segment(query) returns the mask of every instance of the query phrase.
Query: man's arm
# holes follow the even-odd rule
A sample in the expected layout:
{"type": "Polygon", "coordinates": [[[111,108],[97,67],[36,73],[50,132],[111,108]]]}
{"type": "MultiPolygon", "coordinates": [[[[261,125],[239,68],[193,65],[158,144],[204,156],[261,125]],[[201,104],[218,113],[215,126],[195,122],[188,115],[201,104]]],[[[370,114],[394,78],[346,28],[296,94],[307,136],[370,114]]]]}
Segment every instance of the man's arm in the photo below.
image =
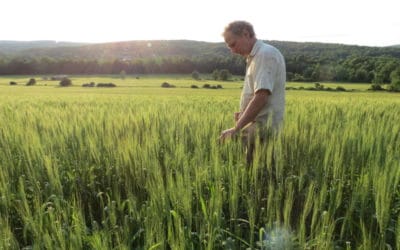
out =
{"type": "Polygon", "coordinates": [[[241,115],[239,119],[236,123],[235,127],[228,129],[223,131],[220,136],[220,140],[223,140],[227,138],[231,137],[245,127],[245,126],[254,121],[257,116],[257,115],[266,104],[268,100],[269,94],[270,96],[270,91],[265,89],[261,89],[256,92],[254,96],[247,106],[245,110],[241,115]]]}

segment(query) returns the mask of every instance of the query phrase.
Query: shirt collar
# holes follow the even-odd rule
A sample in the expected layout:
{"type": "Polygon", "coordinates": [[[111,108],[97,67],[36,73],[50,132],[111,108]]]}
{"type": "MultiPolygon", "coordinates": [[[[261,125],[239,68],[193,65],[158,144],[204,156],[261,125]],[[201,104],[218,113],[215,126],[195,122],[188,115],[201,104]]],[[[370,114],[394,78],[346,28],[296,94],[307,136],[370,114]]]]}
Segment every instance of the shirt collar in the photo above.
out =
{"type": "Polygon", "coordinates": [[[259,40],[257,40],[254,44],[252,49],[250,53],[247,57],[247,61],[249,61],[256,55],[260,48],[263,42],[259,40]]]}

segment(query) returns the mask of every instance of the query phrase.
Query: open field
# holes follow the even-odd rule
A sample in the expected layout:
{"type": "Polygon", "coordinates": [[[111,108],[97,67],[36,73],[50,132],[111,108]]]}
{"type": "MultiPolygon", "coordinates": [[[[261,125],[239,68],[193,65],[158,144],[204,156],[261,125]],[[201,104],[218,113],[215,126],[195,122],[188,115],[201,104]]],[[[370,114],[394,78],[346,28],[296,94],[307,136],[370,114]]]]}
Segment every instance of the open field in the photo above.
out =
{"type": "Polygon", "coordinates": [[[141,77],[122,80],[114,77],[72,77],[75,86],[66,88],[57,87],[58,82],[38,80],[38,86],[22,86],[30,77],[0,77],[0,249],[287,249],[397,249],[400,245],[400,94],[361,91],[351,92],[304,91],[297,90],[288,91],[284,132],[266,145],[257,145],[255,163],[247,168],[240,143],[235,141],[219,144],[217,139],[221,130],[232,126],[233,112],[237,109],[241,81],[227,83],[204,80],[200,82],[180,76],[141,77]],[[81,83],[92,82],[116,82],[117,88],[81,88],[81,83]],[[191,89],[190,85],[195,84],[200,87],[205,83],[222,85],[223,89],[191,89]],[[166,89],[159,86],[166,81],[178,87],[166,89]],[[8,86],[10,80],[19,81],[17,86],[8,86]]]}
{"type": "MultiPolygon", "coordinates": [[[[207,75],[203,76],[203,79],[199,81],[195,80],[189,75],[143,75],[127,76],[124,80],[118,75],[113,75],[109,76],[72,76],[71,78],[75,87],[79,87],[85,83],[96,82],[94,83],[103,82],[112,82],[121,87],[159,87],[162,82],[166,81],[178,87],[188,88],[192,85],[196,85],[200,87],[206,83],[214,85],[217,84],[222,84],[226,88],[240,88],[242,84],[242,77],[238,76],[233,77],[232,81],[226,82],[221,82],[210,80],[211,76],[207,75]]],[[[0,85],[9,85],[9,81],[14,81],[19,85],[25,85],[30,78],[36,78],[38,86],[58,86],[59,81],[43,80],[37,76],[9,76],[1,77],[0,75],[0,85]]],[[[337,83],[321,82],[321,84],[327,87],[335,88],[341,86],[349,90],[367,90],[371,84],[365,83],[337,83]]],[[[313,87],[315,83],[288,82],[286,86],[293,87],[313,87]]]]}

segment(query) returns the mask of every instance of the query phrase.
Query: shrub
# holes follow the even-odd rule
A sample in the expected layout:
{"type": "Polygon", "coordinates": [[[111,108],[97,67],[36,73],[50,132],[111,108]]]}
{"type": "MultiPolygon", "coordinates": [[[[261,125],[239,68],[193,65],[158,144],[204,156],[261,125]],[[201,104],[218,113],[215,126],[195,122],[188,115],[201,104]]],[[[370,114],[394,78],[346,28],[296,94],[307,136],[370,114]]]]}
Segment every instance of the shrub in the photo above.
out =
{"type": "Polygon", "coordinates": [[[388,91],[393,92],[400,92],[400,86],[395,85],[391,84],[388,86],[388,91]]]}
{"type": "Polygon", "coordinates": [[[33,78],[29,79],[29,80],[26,85],[27,86],[32,86],[36,84],[36,80],[33,78]]]}
{"type": "Polygon", "coordinates": [[[60,86],[63,87],[71,86],[72,84],[72,83],[71,79],[70,79],[66,77],[64,77],[59,83],[60,86]]]}
{"type": "Polygon", "coordinates": [[[205,84],[204,83],[203,88],[210,89],[222,89],[222,85],[215,85],[205,84]]]}
{"type": "Polygon", "coordinates": [[[315,85],[315,89],[318,90],[323,90],[324,88],[324,86],[318,82],[316,82],[315,85]]]}
{"type": "Polygon", "coordinates": [[[214,80],[220,80],[225,81],[229,80],[232,76],[232,75],[228,69],[224,69],[220,70],[216,69],[212,72],[212,76],[214,80]]]}
{"type": "Polygon", "coordinates": [[[196,85],[191,85],[191,88],[196,88],[197,90],[198,86],[196,85]]]}
{"type": "Polygon", "coordinates": [[[10,80],[9,85],[17,85],[17,83],[13,81],[11,81],[10,80]]]}
{"type": "Polygon", "coordinates": [[[376,91],[380,91],[384,90],[380,84],[375,84],[377,83],[373,84],[372,83],[371,88],[367,89],[369,90],[376,91]]]}
{"type": "Polygon", "coordinates": [[[336,91],[345,91],[347,90],[343,87],[340,86],[336,87],[336,91]]]}
{"type": "Polygon", "coordinates": [[[98,82],[97,87],[115,87],[117,86],[113,83],[99,83],[98,82]]]}
{"type": "Polygon", "coordinates": [[[83,87],[95,87],[95,83],[93,82],[89,83],[86,83],[81,86],[83,87]]]}
{"type": "Polygon", "coordinates": [[[162,88],[174,88],[175,86],[167,82],[163,82],[161,85],[162,88]]]}
{"type": "Polygon", "coordinates": [[[199,72],[195,70],[195,71],[192,72],[192,78],[196,80],[200,80],[200,76],[199,72]]]}

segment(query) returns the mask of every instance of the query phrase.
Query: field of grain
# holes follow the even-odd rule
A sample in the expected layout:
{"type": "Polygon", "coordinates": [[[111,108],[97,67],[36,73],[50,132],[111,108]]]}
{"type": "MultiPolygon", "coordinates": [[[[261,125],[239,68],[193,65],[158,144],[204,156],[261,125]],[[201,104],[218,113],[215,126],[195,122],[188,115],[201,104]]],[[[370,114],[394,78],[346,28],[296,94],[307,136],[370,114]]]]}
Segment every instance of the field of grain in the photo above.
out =
{"type": "Polygon", "coordinates": [[[124,79],[100,77],[95,78],[75,77],[73,87],[62,88],[52,81],[38,81],[37,86],[23,86],[28,77],[0,77],[0,249],[248,249],[397,249],[400,245],[400,95],[391,93],[302,91],[298,90],[288,91],[284,132],[266,145],[257,145],[255,159],[251,166],[247,166],[240,142],[232,140],[220,145],[217,139],[221,131],[233,125],[233,112],[237,110],[240,91],[240,80],[224,83],[205,80],[198,82],[188,77],[170,76],[150,77],[143,76],[124,79]],[[81,83],[92,82],[116,82],[117,88],[81,88],[81,83]],[[223,85],[222,89],[191,89],[193,83],[200,87],[206,83],[223,85]],[[159,87],[164,80],[174,84],[177,88],[166,89],[159,87]],[[18,86],[9,86],[8,81],[17,80],[18,86]]]}

